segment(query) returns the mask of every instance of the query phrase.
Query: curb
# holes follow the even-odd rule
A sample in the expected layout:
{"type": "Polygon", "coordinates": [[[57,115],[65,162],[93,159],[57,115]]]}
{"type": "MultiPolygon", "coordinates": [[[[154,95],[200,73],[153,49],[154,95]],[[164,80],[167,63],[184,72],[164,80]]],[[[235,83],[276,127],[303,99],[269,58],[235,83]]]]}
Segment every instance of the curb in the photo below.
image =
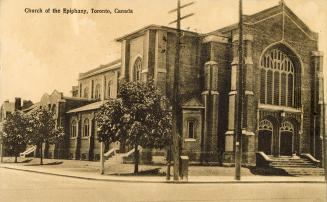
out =
{"type": "Polygon", "coordinates": [[[240,184],[240,183],[244,184],[271,183],[310,183],[321,184],[325,184],[325,181],[304,180],[294,181],[281,180],[271,181],[266,180],[261,181],[255,180],[251,181],[247,180],[243,181],[230,180],[212,181],[168,181],[140,180],[118,179],[105,179],[89,177],[78,176],[65,174],[61,174],[48,172],[31,170],[27,169],[9,167],[5,166],[0,166],[0,168],[2,168],[12,170],[22,171],[42,174],[56,176],[73,178],[78,179],[88,180],[101,181],[111,182],[132,183],[156,183],[177,184],[240,184]]]}

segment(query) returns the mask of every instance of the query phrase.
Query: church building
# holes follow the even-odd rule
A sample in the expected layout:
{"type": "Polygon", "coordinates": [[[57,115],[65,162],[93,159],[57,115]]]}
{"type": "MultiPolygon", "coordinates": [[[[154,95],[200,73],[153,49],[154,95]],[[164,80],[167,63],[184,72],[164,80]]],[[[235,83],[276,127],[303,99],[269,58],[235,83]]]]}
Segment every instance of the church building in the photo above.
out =
{"type": "MultiPolygon", "coordinates": [[[[318,49],[318,34],[310,30],[283,2],[278,5],[252,15],[244,16],[244,38],[245,59],[244,63],[245,73],[245,92],[243,126],[243,162],[251,164],[255,163],[256,152],[261,151],[268,155],[280,156],[290,156],[294,154],[309,153],[321,160],[322,132],[323,76],[322,58],[323,54],[318,49]]],[[[191,160],[199,161],[233,163],[234,151],[233,144],[234,136],[235,102],[237,90],[238,54],[238,24],[229,26],[203,35],[193,32],[183,30],[180,66],[180,91],[182,99],[183,116],[183,136],[182,141],[183,153],[188,154],[191,160]]],[[[176,30],[168,27],[151,25],[117,39],[122,44],[121,67],[120,79],[132,81],[139,80],[144,81],[153,78],[163,94],[172,97],[173,75],[176,53],[176,30]]]]}
{"type": "MultiPolygon", "coordinates": [[[[244,50],[245,88],[243,128],[243,163],[255,165],[257,152],[263,152],[267,155],[278,156],[289,156],[308,153],[320,160],[322,152],[323,76],[323,53],[318,50],[318,34],[314,32],[283,3],[254,14],[244,16],[244,50]]],[[[195,162],[234,163],[234,125],[237,89],[239,29],[237,23],[205,34],[183,30],[181,39],[180,68],[180,93],[182,104],[182,153],[189,156],[190,160],[195,162]]],[[[96,124],[93,116],[106,99],[116,97],[119,80],[147,82],[150,78],[154,80],[161,93],[171,99],[173,90],[173,76],[176,53],[176,29],[164,26],[150,25],[118,38],[117,42],[121,43],[121,59],[79,75],[78,86],[74,86],[72,93],[74,98],[86,99],[91,102],[76,108],[70,108],[65,114],[67,140],[65,147],[67,158],[93,160],[99,157],[99,144],[96,137],[96,124]]]]}

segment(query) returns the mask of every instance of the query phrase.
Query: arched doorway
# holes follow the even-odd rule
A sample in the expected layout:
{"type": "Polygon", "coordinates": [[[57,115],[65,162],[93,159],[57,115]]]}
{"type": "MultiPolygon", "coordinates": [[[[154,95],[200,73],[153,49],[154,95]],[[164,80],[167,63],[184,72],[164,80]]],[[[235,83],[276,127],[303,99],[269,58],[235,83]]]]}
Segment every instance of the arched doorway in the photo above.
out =
{"type": "Polygon", "coordinates": [[[269,121],[265,119],[265,120],[260,121],[259,126],[258,145],[258,151],[261,151],[268,155],[271,155],[272,153],[272,148],[273,130],[273,124],[269,121]]]}
{"type": "Polygon", "coordinates": [[[293,152],[294,138],[294,128],[293,124],[287,121],[286,121],[282,123],[280,129],[280,155],[289,156],[291,156],[293,152]]]}

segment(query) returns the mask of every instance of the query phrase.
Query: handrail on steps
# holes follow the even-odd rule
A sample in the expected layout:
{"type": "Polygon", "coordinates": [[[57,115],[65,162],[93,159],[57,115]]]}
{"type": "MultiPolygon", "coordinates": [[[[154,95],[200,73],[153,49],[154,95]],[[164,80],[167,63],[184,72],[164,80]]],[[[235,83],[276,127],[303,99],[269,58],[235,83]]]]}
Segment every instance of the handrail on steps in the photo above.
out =
{"type": "Polygon", "coordinates": [[[36,146],[33,146],[29,148],[28,149],[21,153],[20,152],[20,157],[24,157],[25,159],[25,156],[35,151],[36,150],[36,146]]]}
{"type": "MultiPolygon", "coordinates": [[[[120,155],[123,157],[126,157],[132,154],[133,152],[134,154],[135,148],[132,149],[128,152],[120,155]]],[[[138,146],[138,149],[141,153],[143,148],[140,146],[138,146]]]]}
{"type": "Polygon", "coordinates": [[[115,156],[116,152],[117,148],[116,149],[115,147],[111,149],[105,153],[104,154],[105,157],[109,157],[113,152],[115,156]]]}

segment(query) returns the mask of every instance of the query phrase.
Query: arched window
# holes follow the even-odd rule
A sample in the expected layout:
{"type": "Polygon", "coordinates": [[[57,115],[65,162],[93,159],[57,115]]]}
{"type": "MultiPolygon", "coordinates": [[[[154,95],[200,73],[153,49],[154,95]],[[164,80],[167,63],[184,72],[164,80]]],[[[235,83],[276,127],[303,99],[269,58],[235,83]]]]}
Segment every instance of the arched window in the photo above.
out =
{"type": "Polygon", "coordinates": [[[107,95],[108,98],[111,98],[112,88],[112,80],[109,80],[108,82],[107,95]]]}
{"type": "Polygon", "coordinates": [[[265,130],[272,131],[273,129],[273,124],[269,121],[265,119],[265,120],[260,121],[259,124],[259,130],[265,130]]]}
{"type": "Polygon", "coordinates": [[[266,119],[259,122],[258,145],[258,151],[261,151],[268,155],[270,155],[272,152],[273,134],[273,123],[266,119]]]}
{"type": "Polygon", "coordinates": [[[136,81],[140,81],[141,79],[142,63],[142,61],[140,57],[138,57],[135,61],[133,68],[133,80],[136,81]]]}
{"type": "Polygon", "coordinates": [[[97,84],[95,88],[95,99],[100,99],[101,97],[101,88],[100,84],[97,84]]]}
{"type": "Polygon", "coordinates": [[[88,95],[89,91],[88,87],[85,87],[84,89],[83,96],[84,98],[88,98],[88,95]]]}
{"type": "Polygon", "coordinates": [[[294,65],[292,61],[287,54],[282,51],[278,49],[271,49],[265,53],[261,61],[260,67],[261,67],[260,73],[261,81],[260,99],[260,103],[265,104],[269,104],[283,106],[294,107],[295,105],[294,99],[295,93],[296,88],[295,87],[296,82],[295,77],[295,69],[294,65]]]}
{"type": "Polygon", "coordinates": [[[71,138],[75,138],[77,135],[77,124],[75,120],[73,120],[71,124],[71,131],[70,136],[71,138]]]}
{"type": "Polygon", "coordinates": [[[83,137],[88,137],[89,135],[89,119],[86,118],[83,123],[83,137]]]}
{"type": "Polygon", "coordinates": [[[282,123],[280,129],[281,132],[294,132],[294,128],[293,124],[287,121],[286,121],[282,123]]]}

